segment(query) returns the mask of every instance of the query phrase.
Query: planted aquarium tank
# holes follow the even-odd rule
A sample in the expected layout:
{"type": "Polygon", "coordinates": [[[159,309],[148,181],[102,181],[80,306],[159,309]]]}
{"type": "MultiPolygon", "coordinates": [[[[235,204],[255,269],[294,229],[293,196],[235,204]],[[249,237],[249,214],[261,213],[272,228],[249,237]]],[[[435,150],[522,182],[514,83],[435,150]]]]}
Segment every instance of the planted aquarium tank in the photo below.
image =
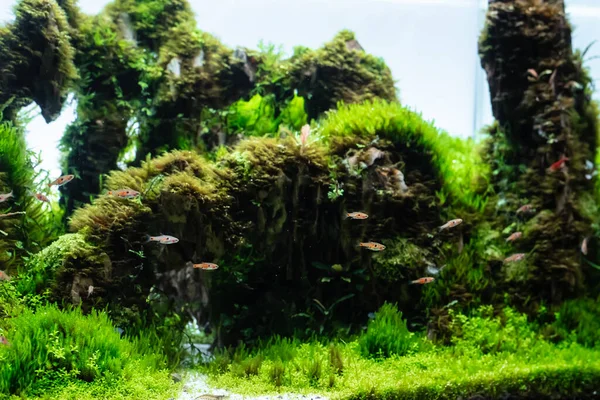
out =
{"type": "Polygon", "coordinates": [[[290,399],[352,400],[365,399],[600,399],[600,157],[598,100],[600,5],[596,0],[314,0],[310,1],[100,0],[1,0],[0,11],[0,399],[121,399],[125,400],[290,399]]]}

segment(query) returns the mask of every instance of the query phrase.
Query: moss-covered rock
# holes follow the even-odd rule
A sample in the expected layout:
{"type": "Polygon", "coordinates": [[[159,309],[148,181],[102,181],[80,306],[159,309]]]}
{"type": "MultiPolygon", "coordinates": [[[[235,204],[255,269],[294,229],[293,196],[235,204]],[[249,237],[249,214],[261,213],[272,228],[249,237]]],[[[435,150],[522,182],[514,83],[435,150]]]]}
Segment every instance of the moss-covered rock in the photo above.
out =
{"type": "Polygon", "coordinates": [[[353,32],[345,30],[339,33],[321,48],[316,50],[300,51],[288,61],[287,76],[282,79],[290,97],[290,91],[297,90],[298,94],[307,100],[306,109],[309,119],[314,119],[329,109],[335,109],[337,102],[357,103],[378,98],[389,101],[397,101],[397,95],[395,84],[390,71],[383,60],[365,52],[358,43],[353,32]]]}
{"type": "Polygon", "coordinates": [[[479,46],[482,66],[487,71],[494,115],[498,123],[489,129],[488,153],[486,158],[492,167],[495,196],[490,203],[497,215],[494,228],[500,230],[510,227],[523,232],[523,236],[507,251],[527,253],[525,265],[506,267],[505,281],[499,280],[497,290],[510,293],[513,301],[533,311],[543,302],[558,304],[566,298],[584,293],[586,266],[582,265],[580,246],[583,239],[594,231],[598,216],[586,199],[593,195],[594,185],[587,175],[592,173],[585,165],[595,162],[598,131],[596,108],[590,97],[590,79],[583,67],[581,53],[573,53],[571,46],[571,29],[566,18],[563,1],[538,2],[527,0],[511,1],[491,1],[479,46]],[[564,156],[568,157],[564,168],[553,170],[548,168],[564,156]],[[524,204],[532,204],[534,212],[515,213],[524,204]]]}
{"type": "Polygon", "coordinates": [[[15,22],[0,29],[0,64],[2,68],[0,76],[0,107],[7,107],[4,111],[5,119],[13,119],[20,107],[34,100],[40,107],[44,118],[48,123],[57,118],[60,112],[68,90],[78,74],[73,63],[74,53],[70,40],[70,27],[63,9],[53,0],[21,0],[15,9],[16,17],[15,22]]]}
{"type": "MultiPolygon", "coordinates": [[[[283,316],[307,312],[315,317],[309,324],[326,324],[352,321],[388,300],[412,305],[411,317],[419,313],[413,294],[407,295],[408,281],[422,276],[429,262],[442,263],[456,254],[459,231],[431,235],[443,222],[438,195],[450,204],[460,205],[467,213],[473,212],[478,188],[467,188],[476,179],[477,171],[444,160],[445,155],[463,150],[441,145],[450,139],[397,103],[380,101],[344,106],[316,125],[304,145],[296,132],[281,138],[254,137],[242,140],[230,150],[224,150],[212,161],[192,151],[173,151],[123,171],[113,171],[106,181],[107,189],[131,188],[142,193],[140,199],[130,200],[104,195],[74,212],[69,227],[85,236],[97,257],[105,253],[113,271],[110,279],[98,278],[105,267],[102,257],[92,263],[95,273],[65,267],[60,275],[63,287],[76,286],[86,277],[97,283],[115,315],[125,316],[134,308],[142,313],[150,307],[143,299],[168,310],[185,310],[202,322],[210,320],[217,329],[218,344],[228,344],[240,337],[247,340],[274,332],[289,333],[306,325],[300,317],[291,319],[283,316]],[[374,240],[389,244],[391,253],[375,256],[356,246],[359,242],[374,240]],[[338,301],[335,320],[323,320],[312,306],[314,297],[329,308],[338,301]],[[181,240],[168,246],[146,241],[147,235],[171,234],[181,240]],[[193,270],[190,264],[206,261],[221,265],[218,271],[193,270]],[[343,220],[344,212],[363,211],[370,215],[367,221],[343,220]],[[402,277],[381,273],[403,267],[402,277]],[[325,272],[313,265],[342,266],[325,272]],[[410,266],[395,265],[406,261],[410,266]],[[409,247],[411,256],[404,254],[409,247]]],[[[469,165],[480,165],[470,152],[462,160],[469,165]]],[[[54,296],[65,297],[66,292],[54,292],[54,296]]]]}

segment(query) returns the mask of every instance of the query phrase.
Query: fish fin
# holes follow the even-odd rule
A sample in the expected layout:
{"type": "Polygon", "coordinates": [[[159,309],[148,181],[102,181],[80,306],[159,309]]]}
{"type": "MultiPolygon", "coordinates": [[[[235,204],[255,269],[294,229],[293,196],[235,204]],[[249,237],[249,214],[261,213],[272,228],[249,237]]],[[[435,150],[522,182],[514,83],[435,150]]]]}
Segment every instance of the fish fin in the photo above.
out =
{"type": "Polygon", "coordinates": [[[407,284],[412,285],[418,283],[414,281],[409,281],[409,283],[407,284]]]}
{"type": "Polygon", "coordinates": [[[146,234],[144,239],[144,243],[148,243],[152,240],[150,240],[150,235],[148,235],[146,234]]]}

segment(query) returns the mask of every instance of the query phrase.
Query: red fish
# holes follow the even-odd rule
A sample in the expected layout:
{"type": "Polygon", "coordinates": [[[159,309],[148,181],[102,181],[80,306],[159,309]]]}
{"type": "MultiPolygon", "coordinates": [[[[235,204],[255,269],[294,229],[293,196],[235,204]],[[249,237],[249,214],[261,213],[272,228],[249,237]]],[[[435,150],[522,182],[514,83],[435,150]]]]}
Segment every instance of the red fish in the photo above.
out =
{"type": "Polygon", "coordinates": [[[588,242],[589,238],[587,237],[583,239],[581,246],[581,252],[585,255],[587,255],[588,251],[588,242]]]}
{"type": "Polygon", "coordinates": [[[549,167],[549,171],[552,172],[558,171],[560,169],[566,164],[564,163],[570,159],[568,158],[563,156],[563,157],[554,163],[549,167]]]}
{"type": "Polygon", "coordinates": [[[360,248],[361,247],[364,247],[370,250],[375,251],[381,251],[385,249],[387,247],[384,245],[379,243],[373,242],[366,242],[364,243],[359,243],[360,248]]]}
{"type": "Polygon", "coordinates": [[[0,344],[10,346],[10,342],[8,341],[6,337],[2,336],[0,336],[0,344]]]}
{"type": "Polygon", "coordinates": [[[172,244],[176,243],[180,240],[179,239],[175,237],[167,235],[162,235],[158,236],[147,236],[146,239],[149,243],[149,241],[153,241],[158,242],[162,244],[172,244]]]}
{"type": "Polygon", "coordinates": [[[512,234],[506,239],[506,242],[512,242],[518,239],[522,236],[522,232],[516,232],[512,234]]]}
{"type": "Polygon", "coordinates": [[[523,253],[517,253],[507,257],[504,261],[504,263],[517,262],[522,260],[523,258],[524,260],[525,254],[523,253]]]}
{"type": "Polygon", "coordinates": [[[363,220],[368,218],[368,216],[366,213],[360,212],[352,212],[346,214],[346,218],[356,219],[363,220]]]}
{"type": "Polygon", "coordinates": [[[49,199],[44,195],[40,193],[34,193],[33,196],[37,199],[43,202],[45,202],[50,203],[49,199]]]}
{"type": "Polygon", "coordinates": [[[52,182],[48,184],[48,187],[50,187],[54,185],[59,186],[61,186],[69,182],[74,179],[74,175],[65,175],[58,178],[52,182]]]}
{"type": "Polygon", "coordinates": [[[410,284],[421,284],[421,285],[433,282],[436,279],[432,277],[423,277],[416,280],[411,281],[410,284]]]}
{"type": "Polygon", "coordinates": [[[202,262],[204,263],[194,264],[193,263],[193,268],[195,268],[205,270],[215,270],[219,268],[220,267],[216,264],[207,262],[202,262]]]}
{"type": "Polygon", "coordinates": [[[107,193],[110,197],[110,195],[114,195],[123,198],[134,198],[140,195],[140,192],[130,189],[121,189],[113,191],[108,191],[107,193]]]}
{"type": "Polygon", "coordinates": [[[527,204],[522,206],[515,212],[518,214],[531,211],[533,208],[534,207],[530,204],[527,204]]]}

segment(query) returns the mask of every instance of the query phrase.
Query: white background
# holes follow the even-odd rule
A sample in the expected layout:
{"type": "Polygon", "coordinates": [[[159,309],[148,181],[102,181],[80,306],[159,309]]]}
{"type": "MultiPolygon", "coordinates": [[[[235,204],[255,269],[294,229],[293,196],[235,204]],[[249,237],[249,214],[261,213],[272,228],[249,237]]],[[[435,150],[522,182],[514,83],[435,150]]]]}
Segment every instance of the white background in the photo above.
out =
{"type": "MultiPolygon", "coordinates": [[[[256,47],[260,40],[281,45],[289,54],[294,46],[301,45],[316,48],[328,41],[341,29],[353,30],[364,49],[368,52],[384,58],[397,82],[402,103],[421,112],[426,119],[435,121],[436,125],[454,135],[464,137],[476,137],[482,126],[492,122],[489,92],[477,53],[477,40],[483,25],[487,1],[483,0],[212,0],[189,0],[196,15],[199,28],[214,34],[229,46],[256,47]]],[[[39,115],[28,127],[28,142],[33,150],[41,150],[44,161],[41,166],[55,176],[59,174],[59,153],[56,147],[66,125],[74,119],[74,106],[65,106],[59,120],[47,125],[39,115]]],[[[566,0],[571,23],[574,27],[573,39],[575,48],[584,48],[591,42],[600,38],[600,0],[566,0]]],[[[90,14],[98,13],[109,2],[105,0],[80,0],[79,5],[84,12],[90,14]]],[[[0,25],[13,20],[12,8],[16,0],[0,0],[0,25]]],[[[591,69],[593,78],[600,83],[600,60],[592,60],[587,65],[591,69]]],[[[600,55],[600,42],[588,52],[588,56],[600,55]]]]}

